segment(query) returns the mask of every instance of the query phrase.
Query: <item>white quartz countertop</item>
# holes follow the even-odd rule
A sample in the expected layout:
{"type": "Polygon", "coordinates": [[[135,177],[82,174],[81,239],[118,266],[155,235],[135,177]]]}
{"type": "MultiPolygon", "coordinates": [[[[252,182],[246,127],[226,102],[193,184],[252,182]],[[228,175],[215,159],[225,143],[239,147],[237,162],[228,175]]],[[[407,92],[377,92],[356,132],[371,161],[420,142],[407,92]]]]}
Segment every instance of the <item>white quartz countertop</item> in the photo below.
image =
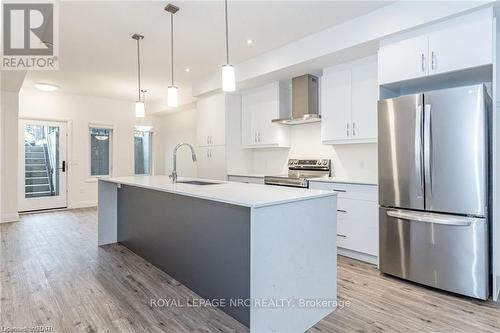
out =
{"type": "Polygon", "coordinates": [[[336,196],[336,192],[319,190],[296,188],[268,185],[254,184],[187,178],[178,178],[178,183],[172,184],[171,180],[166,176],[133,176],[129,177],[116,177],[99,179],[102,181],[119,184],[135,186],[143,188],[161,191],[210,200],[254,208],[306,200],[323,197],[336,196]],[[190,180],[198,180],[219,183],[214,185],[196,185],[181,183],[179,181],[188,181],[190,180]]]}
{"type": "Polygon", "coordinates": [[[266,176],[263,174],[254,174],[236,173],[230,173],[232,174],[228,174],[228,176],[242,177],[255,178],[263,178],[266,176]]]}
{"type": "Polygon", "coordinates": [[[318,182],[340,183],[350,184],[369,185],[377,186],[378,185],[376,181],[368,180],[360,180],[344,178],[330,177],[324,177],[322,178],[312,178],[308,179],[309,181],[318,182]]]}

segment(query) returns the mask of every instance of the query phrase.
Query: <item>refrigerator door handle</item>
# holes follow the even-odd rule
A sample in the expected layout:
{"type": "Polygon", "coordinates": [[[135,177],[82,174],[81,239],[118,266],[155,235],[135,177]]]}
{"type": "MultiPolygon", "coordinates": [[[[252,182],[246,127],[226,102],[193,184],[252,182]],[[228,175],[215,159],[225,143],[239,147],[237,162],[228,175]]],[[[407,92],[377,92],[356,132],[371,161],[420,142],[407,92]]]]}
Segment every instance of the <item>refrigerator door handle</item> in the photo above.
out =
{"type": "Polygon", "coordinates": [[[415,134],[415,171],[416,177],[421,181],[417,190],[417,197],[423,197],[424,185],[423,162],[424,150],[423,152],[422,133],[423,120],[422,115],[422,105],[418,105],[416,109],[415,134]]]}
{"type": "Polygon", "coordinates": [[[432,202],[432,138],[431,115],[431,104],[425,104],[424,109],[424,167],[425,189],[425,208],[430,209],[427,204],[428,203],[432,202]]]}
{"type": "Polygon", "coordinates": [[[404,220],[408,220],[421,222],[437,224],[453,226],[470,226],[473,221],[478,220],[477,218],[473,218],[456,216],[439,214],[431,213],[411,212],[398,210],[389,210],[386,214],[390,217],[396,218],[404,220]]]}

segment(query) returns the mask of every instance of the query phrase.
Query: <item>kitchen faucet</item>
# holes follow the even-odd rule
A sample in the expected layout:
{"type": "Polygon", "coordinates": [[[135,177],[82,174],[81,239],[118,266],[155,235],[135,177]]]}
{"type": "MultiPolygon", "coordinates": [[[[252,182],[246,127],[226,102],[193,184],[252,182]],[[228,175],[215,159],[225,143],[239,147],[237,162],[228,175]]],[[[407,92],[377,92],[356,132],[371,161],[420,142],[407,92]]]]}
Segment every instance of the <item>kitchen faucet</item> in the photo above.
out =
{"type": "Polygon", "coordinates": [[[169,178],[171,178],[173,183],[175,184],[177,181],[176,158],[177,150],[182,146],[187,146],[191,149],[192,157],[193,162],[196,162],[197,158],[196,157],[195,151],[192,145],[188,143],[181,143],[175,146],[173,153],[173,169],[172,174],[169,175],[169,178]]]}

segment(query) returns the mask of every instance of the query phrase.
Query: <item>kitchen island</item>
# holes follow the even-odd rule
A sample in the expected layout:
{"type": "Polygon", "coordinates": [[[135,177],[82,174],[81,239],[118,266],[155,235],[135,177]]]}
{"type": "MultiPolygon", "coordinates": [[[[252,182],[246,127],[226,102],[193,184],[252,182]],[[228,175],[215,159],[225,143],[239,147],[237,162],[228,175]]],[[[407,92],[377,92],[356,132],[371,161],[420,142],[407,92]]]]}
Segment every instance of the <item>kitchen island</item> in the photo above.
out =
{"type": "Polygon", "coordinates": [[[204,299],[217,301],[220,309],[250,328],[250,332],[303,332],[334,310],[336,305],[336,196],[334,192],[264,185],[209,181],[180,178],[175,185],[165,176],[136,176],[130,177],[100,179],[98,187],[98,246],[119,242],[188,287],[204,299]]]}

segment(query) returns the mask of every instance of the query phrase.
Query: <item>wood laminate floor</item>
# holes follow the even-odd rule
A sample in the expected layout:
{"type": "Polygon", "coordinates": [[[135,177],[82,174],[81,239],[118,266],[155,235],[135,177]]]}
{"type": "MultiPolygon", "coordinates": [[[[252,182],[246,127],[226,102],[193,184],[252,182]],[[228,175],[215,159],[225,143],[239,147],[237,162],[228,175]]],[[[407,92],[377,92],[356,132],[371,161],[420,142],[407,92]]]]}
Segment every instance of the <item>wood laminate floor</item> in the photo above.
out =
{"type": "MultiPolygon", "coordinates": [[[[0,224],[0,327],[15,327],[50,326],[56,332],[249,332],[246,328],[219,310],[209,307],[150,307],[150,299],[184,300],[198,298],[194,293],[121,245],[96,247],[97,227],[95,208],[24,215],[19,223],[0,224]]],[[[311,332],[500,332],[500,307],[494,303],[477,301],[427,288],[397,279],[381,275],[376,267],[339,256],[338,285],[339,300],[349,303],[347,307],[337,310],[308,331],[311,332]]]]}

